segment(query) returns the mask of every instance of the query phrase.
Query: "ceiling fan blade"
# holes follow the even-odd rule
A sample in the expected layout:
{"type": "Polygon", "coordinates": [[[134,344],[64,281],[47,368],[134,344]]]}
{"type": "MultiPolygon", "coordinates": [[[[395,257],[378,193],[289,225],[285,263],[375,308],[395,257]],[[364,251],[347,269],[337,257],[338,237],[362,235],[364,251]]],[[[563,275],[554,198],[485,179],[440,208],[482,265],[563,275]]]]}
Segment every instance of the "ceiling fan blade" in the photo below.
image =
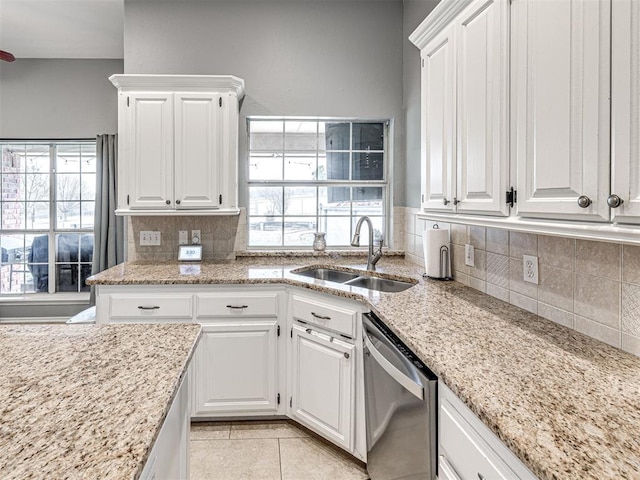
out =
{"type": "Polygon", "coordinates": [[[15,61],[15,57],[11,53],[4,51],[0,50],[0,60],[5,60],[3,61],[11,62],[15,61]]]}

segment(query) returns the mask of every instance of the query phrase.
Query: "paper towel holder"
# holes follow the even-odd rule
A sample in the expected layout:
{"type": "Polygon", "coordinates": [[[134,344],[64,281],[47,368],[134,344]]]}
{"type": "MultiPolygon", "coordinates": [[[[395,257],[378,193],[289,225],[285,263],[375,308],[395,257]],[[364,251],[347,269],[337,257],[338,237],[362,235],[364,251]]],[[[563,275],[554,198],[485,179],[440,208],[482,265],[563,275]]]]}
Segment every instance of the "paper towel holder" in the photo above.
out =
{"type": "MultiPolygon", "coordinates": [[[[440,258],[439,273],[439,277],[434,277],[428,276],[425,272],[422,277],[429,278],[434,280],[447,281],[452,281],[453,277],[451,276],[450,265],[450,250],[448,246],[442,245],[440,248],[440,258]]],[[[439,225],[436,223],[431,227],[434,229],[440,229],[439,225]]]]}

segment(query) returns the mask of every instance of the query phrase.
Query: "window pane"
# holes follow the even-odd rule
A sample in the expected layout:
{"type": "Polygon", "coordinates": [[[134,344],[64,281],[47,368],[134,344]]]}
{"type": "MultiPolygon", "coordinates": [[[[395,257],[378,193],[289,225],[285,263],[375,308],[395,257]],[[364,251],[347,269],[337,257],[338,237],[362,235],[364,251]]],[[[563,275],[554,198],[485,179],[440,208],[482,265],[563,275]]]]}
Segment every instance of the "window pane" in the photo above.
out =
{"type": "Polygon", "coordinates": [[[73,229],[80,228],[80,202],[56,202],[57,210],[57,218],[56,227],[59,229],[73,229]]]}
{"type": "Polygon", "coordinates": [[[45,173],[46,174],[28,174],[23,177],[26,181],[25,194],[27,201],[48,201],[50,193],[50,179],[49,174],[45,173]]]}
{"type": "Polygon", "coordinates": [[[281,154],[277,153],[273,153],[269,154],[252,154],[250,158],[249,171],[249,180],[282,180],[283,176],[283,159],[281,154]]]}
{"type": "Polygon", "coordinates": [[[80,200],[80,174],[57,174],[56,177],[57,191],[56,200],[80,200]]]}
{"type": "Polygon", "coordinates": [[[95,143],[81,145],[81,151],[81,172],[96,172],[96,147],[95,143]]]}
{"type": "Polygon", "coordinates": [[[321,215],[350,215],[351,211],[350,192],[350,187],[319,187],[319,206],[318,213],[321,215]]]}
{"type": "Polygon", "coordinates": [[[286,154],[284,161],[285,170],[284,171],[284,180],[315,180],[317,175],[316,164],[316,153],[311,154],[298,154],[294,155],[286,154]]]}
{"type": "Polygon", "coordinates": [[[283,187],[251,187],[249,191],[249,215],[261,215],[268,216],[281,215],[284,213],[283,206],[283,187]]]}
{"type": "Polygon", "coordinates": [[[27,189],[27,176],[23,173],[4,173],[2,177],[2,201],[7,202],[13,202],[17,201],[24,202],[27,189]]]}
{"type": "Polygon", "coordinates": [[[284,187],[285,215],[316,215],[317,200],[316,195],[317,190],[316,187],[284,187]]]}
{"type": "Polygon", "coordinates": [[[88,228],[92,229],[94,226],[94,222],[95,202],[81,202],[81,228],[85,229],[88,228]]]}
{"type": "Polygon", "coordinates": [[[56,150],[57,155],[56,160],[56,173],[80,172],[81,150],[82,146],[78,144],[58,144],[56,150]]]}
{"type": "Polygon", "coordinates": [[[325,141],[325,146],[326,150],[350,150],[350,123],[324,123],[325,141]]]}
{"type": "Polygon", "coordinates": [[[24,203],[12,202],[2,202],[2,224],[1,228],[10,230],[23,229],[25,226],[25,218],[24,203]]]}
{"type": "Polygon", "coordinates": [[[43,172],[48,173],[50,168],[50,146],[45,144],[37,144],[33,145],[25,145],[25,162],[26,172],[35,173],[43,172]]]}
{"type": "Polygon", "coordinates": [[[78,282],[79,264],[63,263],[61,264],[56,264],[56,292],[79,292],[78,282]]]}
{"type": "Polygon", "coordinates": [[[284,246],[312,246],[315,232],[316,232],[316,221],[315,217],[286,217],[284,224],[284,246]]]}
{"type": "Polygon", "coordinates": [[[281,120],[273,120],[258,121],[250,120],[250,150],[261,151],[277,151],[281,152],[283,149],[283,132],[284,122],[281,120]]]}
{"type": "Polygon", "coordinates": [[[318,146],[317,125],[317,121],[285,121],[285,150],[304,151],[316,151],[318,146]]]}
{"type": "Polygon", "coordinates": [[[383,215],[383,187],[353,187],[352,193],[353,197],[353,214],[355,217],[359,217],[363,215],[383,215]]]}
{"type": "Polygon", "coordinates": [[[49,214],[50,216],[49,203],[47,202],[29,202],[25,204],[26,212],[26,229],[35,230],[45,230],[50,228],[50,221],[49,214]]]}
{"type": "Polygon", "coordinates": [[[383,150],[384,130],[383,123],[353,123],[353,150],[383,150]]]}
{"type": "Polygon", "coordinates": [[[327,152],[325,160],[326,178],[329,180],[349,180],[349,163],[350,153],[343,153],[327,152]]]}
{"type": "Polygon", "coordinates": [[[320,217],[320,225],[318,229],[327,233],[326,237],[328,246],[346,246],[350,244],[351,236],[351,217],[320,217]]]}
{"type": "Polygon", "coordinates": [[[353,153],[353,180],[384,180],[383,153],[353,153]]]}
{"type": "Polygon", "coordinates": [[[28,267],[31,277],[32,291],[37,292],[48,292],[48,245],[49,239],[47,234],[32,236],[27,235],[25,240],[28,246],[28,267]]]}
{"type": "Polygon", "coordinates": [[[79,239],[80,235],[78,234],[65,233],[56,235],[56,262],[78,262],[79,248],[79,239]]]}
{"type": "Polygon", "coordinates": [[[2,156],[2,172],[8,173],[25,172],[25,145],[7,145],[3,147],[2,156]]]}
{"type": "Polygon", "coordinates": [[[81,177],[81,196],[82,200],[95,200],[96,190],[96,174],[91,174],[83,173],[81,177]]]}
{"type": "Polygon", "coordinates": [[[283,222],[282,217],[276,217],[271,216],[267,217],[249,217],[249,234],[248,245],[253,246],[282,246],[282,232],[283,222]]]}

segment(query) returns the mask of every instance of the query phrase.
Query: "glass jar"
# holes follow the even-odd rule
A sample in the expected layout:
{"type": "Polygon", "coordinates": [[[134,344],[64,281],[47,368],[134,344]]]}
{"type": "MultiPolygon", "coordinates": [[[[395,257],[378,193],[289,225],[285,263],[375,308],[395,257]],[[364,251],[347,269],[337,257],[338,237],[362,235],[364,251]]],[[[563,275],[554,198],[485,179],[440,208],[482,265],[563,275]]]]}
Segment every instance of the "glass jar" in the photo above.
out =
{"type": "Polygon", "coordinates": [[[324,232],[318,232],[314,233],[313,249],[314,251],[318,251],[320,252],[325,251],[326,247],[326,241],[325,237],[326,233],[324,232]]]}

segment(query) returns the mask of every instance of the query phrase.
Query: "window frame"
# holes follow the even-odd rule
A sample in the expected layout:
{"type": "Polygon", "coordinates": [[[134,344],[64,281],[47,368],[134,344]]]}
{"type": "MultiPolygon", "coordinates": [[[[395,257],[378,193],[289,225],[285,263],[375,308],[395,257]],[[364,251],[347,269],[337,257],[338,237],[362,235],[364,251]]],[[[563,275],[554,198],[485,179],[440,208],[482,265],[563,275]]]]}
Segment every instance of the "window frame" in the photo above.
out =
{"type": "MultiPolygon", "coordinates": [[[[65,262],[56,262],[56,236],[65,233],[76,234],[80,237],[85,234],[95,235],[95,216],[92,228],[58,228],[57,209],[58,203],[66,200],[57,200],[57,181],[56,160],[58,156],[58,145],[92,145],[97,147],[96,138],[60,139],[24,139],[0,138],[0,145],[36,145],[47,146],[49,151],[49,164],[47,174],[49,178],[49,227],[36,229],[3,229],[0,222],[0,235],[29,235],[34,236],[47,235],[48,245],[47,265],[48,283],[47,292],[0,292],[0,303],[21,305],[25,304],[73,304],[86,303],[90,295],[90,291],[56,291],[57,281],[57,265],[65,262]]],[[[88,200],[79,199],[80,216],[82,214],[82,203],[89,202],[95,203],[98,193],[96,189],[94,200],[88,200]]],[[[74,266],[78,267],[89,262],[82,262],[79,257],[77,262],[73,262],[74,266]]],[[[97,176],[97,162],[96,165],[96,172],[86,172],[97,176]]],[[[82,182],[82,170],[78,174],[82,182]]],[[[28,202],[26,198],[22,203],[26,205],[28,202]]],[[[78,277],[79,282],[81,274],[79,270],[78,277]]],[[[0,170],[0,180],[3,174],[0,170]]],[[[0,184],[0,194],[3,188],[0,184]]]]}
{"type": "MultiPolygon", "coordinates": [[[[285,223],[285,217],[299,218],[307,217],[316,219],[316,229],[320,218],[326,218],[318,213],[317,208],[315,215],[280,215],[283,221],[282,230],[282,245],[250,245],[251,224],[250,219],[250,190],[251,186],[276,187],[283,187],[283,196],[285,187],[338,187],[353,188],[382,187],[382,216],[383,235],[385,246],[390,247],[392,207],[392,150],[393,122],[391,118],[335,117],[295,116],[274,116],[252,115],[246,117],[246,141],[247,148],[244,166],[245,179],[246,219],[245,234],[246,242],[245,247],[247,251],[258,250],[293,250],[308,251],[312,250],[312,242],[307,245],[284,245],[285,223]],[[333,153],[347,153],[351,155],[363,152],[353,148],[353,124],[362,123],[379,123],[383,125],[383,180],[296,180],[250,180],[251,152],[251,121],[260,121],[303,122],[316,122],[316,125],[323,122],[342,123],[350,123],[350,138],[351,142],[348,150],[343,149],[329,150],[333,153]]],[[[352,236],[355,222],[359,217],[354,216],[353,209],[353,197],[350,197],[350,215],[342,215],[331,216],[327,218],[350,218],[350,239],[352,236]]],[[[349,245],[326,245],[329,250],[346,250],[356,248],[349,245]]],[[[283,158],[286,158],[286,128],[283,128],[283,158]]],[[[353,157],[350,155],[349,170],[349,177],[353,175],[353,157]]],[[[367,248],[368,239],[363,237],[361,244],[362,249],[367,248]]],[[[320,149],[316,147],[315,154],[319,153],[320,149]]],[[[300,149],[293,152],[300,153],[300,149]]]]}

